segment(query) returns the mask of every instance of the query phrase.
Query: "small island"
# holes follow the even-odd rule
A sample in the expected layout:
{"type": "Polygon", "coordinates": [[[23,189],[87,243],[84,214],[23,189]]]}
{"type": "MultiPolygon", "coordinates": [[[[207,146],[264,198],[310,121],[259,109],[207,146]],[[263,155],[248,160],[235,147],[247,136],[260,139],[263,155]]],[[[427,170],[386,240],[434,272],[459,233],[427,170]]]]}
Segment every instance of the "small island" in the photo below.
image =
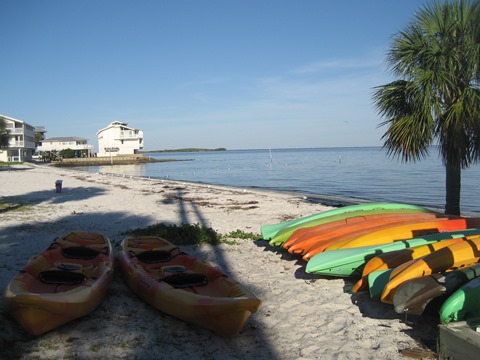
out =
{"type": "Polygon", "coordinates": [[[178,149],[167,149],[159,150],[143,151],[140,153],[155,153],[174,152],[200,152],[219,151],[227,151],[227,149],[225,148],[205,149],[206,148],[182,148],[178,149]]]}

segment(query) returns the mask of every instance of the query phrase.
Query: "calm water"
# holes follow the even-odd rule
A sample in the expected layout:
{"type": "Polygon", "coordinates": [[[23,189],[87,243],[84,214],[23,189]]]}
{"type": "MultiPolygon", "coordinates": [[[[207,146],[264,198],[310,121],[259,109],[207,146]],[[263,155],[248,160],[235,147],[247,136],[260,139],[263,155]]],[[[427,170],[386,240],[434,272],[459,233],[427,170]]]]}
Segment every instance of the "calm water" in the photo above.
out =
{"type": "MultiPolygon", "coordinates": [[[[356,148],[273,149],[253,150],[235,150],[219,152],[179,153],[157,153],[148,155],[158,159],[174,159],[187,161],[152,163],[137,165],[125,165],[88,167],[87,171],[122,174],[243,187],[253,187],[300,193],[308,197],[325,196],[347,199],[356,199],[410,203],[443,209],[445,202],[445,169],[436,149],[432,149],[430,157],[417,163],[403,163],[386,156],[386,151],[378,147],[356,148]]],[[[480,188],[478,180],[480,173],[480,165],[475,165],[462,172],[462,189],[461,210],[466,213],[480,213],[480,188]]]]}

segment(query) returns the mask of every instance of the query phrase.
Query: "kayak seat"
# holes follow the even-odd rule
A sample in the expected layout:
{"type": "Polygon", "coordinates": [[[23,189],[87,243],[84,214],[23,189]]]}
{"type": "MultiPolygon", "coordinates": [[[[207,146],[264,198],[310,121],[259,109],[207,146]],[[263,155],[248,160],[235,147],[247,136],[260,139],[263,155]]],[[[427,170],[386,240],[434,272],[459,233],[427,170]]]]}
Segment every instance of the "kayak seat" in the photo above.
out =
{"type": "Polygon", "coordinates": [[[179,274],[174,274],[166,277],[160,280],[161,281],[165,282],[175,288],[183,288],[200,286],[204,286],[208,284],[208,280],[206,275],[197,273],[177,273],[179,274]]]}
{"type": "Polygon", "coordinates": [[[149,264],[166,262],[172,259],[172,251],[179,248],[175,248],[170,251],[160,250],[152,250],[144,251],[135,256],[141,261],[141,262],[149,264]]]}
{"type": "Polygon", "coordinates": [[[62,250],[63,256],[67,258],[74,259],[90,260],[95,258],[99,253],[99,252],[93,249],[86,247],[68,247],[63,249],[62,250]]]}
{"type": "Polygon", "coordinates": [[[76,285],[82,283],[86,278],[85,274],[75,272],[58,270],[47,270],[39,273],[39,280],[43,282],[48,284],[69,285],[76,285]]]}

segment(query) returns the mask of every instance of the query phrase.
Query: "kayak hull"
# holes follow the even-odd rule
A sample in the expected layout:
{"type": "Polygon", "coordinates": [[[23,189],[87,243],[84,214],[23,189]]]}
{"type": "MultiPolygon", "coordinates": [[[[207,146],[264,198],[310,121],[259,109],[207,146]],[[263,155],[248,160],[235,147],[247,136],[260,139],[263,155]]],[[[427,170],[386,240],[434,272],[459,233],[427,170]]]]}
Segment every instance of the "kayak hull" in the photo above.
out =
{"type": "Polygon", "coordinates": [[[424,311],[426,307],[433,299],[441,297],[448,297],[460,287],[469,281],[474,279],[480,277],[480,263],[466,268],[459,269],[454,271],[443,273],[438,273],[408,280],[401,284],[395,292],[393,299],[394,310],[398,313],[407,313],[417,315],[421,315],[424,311]]]}
{"type": "Polygon", "coordinates": [[[31,258],[21,272],[14,277],[5,290],[4,295],[5,311],[10,314],[30,333],[34,335],[40,335],[87,314],[94,310],[105,298],[109,286],[113,279],[114,259],[111,243],[107,237],[99,233],[77,232],[68,233],[57,239],[43,252],[31,258]]]}
{"type": "Polygon", "coordinates": [[[440,321],[445,324],[454,321],[468,320],[474,318],[478,318],[480,315],[480,278],[476,278],[463,285],[450,296],[442,305],[439,312],[440,316],[440,321]]]}
{"type": "Polygon", "coordinates": [[[456,270],[456,269],[470,266],[480,261],[480,237],[470,239],[454,244],[450,245],[432,253],[417,259],[412,260],[397,267],[392,271],[389,280],[384,289],[381,296],[381,301],[387,303],[393,304],[393,298],[396,290],[402,283],[410,279],[431,274],[456,270]]]}
{"type": "Polygon", "coordinates": [[[368,260],[363,269],[362,276],[360,280],[355,284],[352,290],[354,292],[366,291],[368,288],[367,278],[369,273],[396,267],[404,263],[436,251],[446,246],[471,238],[475,237],[480,235],[480,228],[473,228],[475,229],[470,229],[448,232],[444,232],[425,236],[424,239],[438,239],[438,242],[432,242],[430,245],[426,243],[422,244],[418,243],[404,249],[396,249],[396,251],[384,251],[376,256],[368,260]]]}
{"type": "Polygon", "coordinates": [[[257,311],[261,302],[255,295],[227,276],[215,267],[193,256],[183,253],[176,247],[164,239],[156,237],[131,237],[123,240],[119,255],[120,265],[125,279],[129,287],[141,298],[162,312],[187,322],[195,324],[211,330],[220,335],[230,336],[236,334],[243,326],[253,312],[257,311]],[[148,255],[151,259],[146,261],[148,255]]]}
{"type": "MultiPolygon", "coordinates": [[[[364,204],[352,205],[334,209],[315,214],[308,216],[290,220],[288,221],[275,224],[265,225],[261,227],[261,233],[264,240],[271,240],[276,236],[279,231],[283,230],[306,223],[310,221],[327,217],[338,215],[342,215],[346,217],[351,216],[354,211],[356,215],[361,215],[361,212],[374,210],[380,213],[385,210],[392,209],[407,209],[420,212],[432,212],[424,207],[414,205],[395,203],[368,203],[364,204]]],[[[269,244],[279,246],[284,243],[282,241],[280,245],[274,242],[269,244]]]]}

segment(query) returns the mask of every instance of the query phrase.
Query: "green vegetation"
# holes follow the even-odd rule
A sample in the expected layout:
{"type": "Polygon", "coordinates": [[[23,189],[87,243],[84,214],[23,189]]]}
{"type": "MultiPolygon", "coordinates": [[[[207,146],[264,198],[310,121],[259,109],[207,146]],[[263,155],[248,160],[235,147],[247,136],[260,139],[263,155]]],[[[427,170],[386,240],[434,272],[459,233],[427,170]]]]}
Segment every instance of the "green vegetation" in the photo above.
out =
{"type": "Polygon", "coordinates": [[[166,225],[161,223],[142,228],[132,229],[125,232],[124,235],[145,236],[159,236],[171,242],[176,245],[185,245],[204,244],[217,245],[221,243],[231,244],[235,244],[237,243],[231,239],[256,240],[260,238],[260,235],[252,233],[248,233],[238,230],[225,234],[220,234],[211,228],[205,227],[199,224],[183,224],[179,226],[175,225],[166,225]]]}
{"type": "Polygon", "coordinates": [[[60,151],[59,154],[61,158],[66,159],[75,158],[75,151],[69,148],[68,148],[60,151]]]}
{"type": "Polygon", "coordinates": [[[10,136],[8,131],[6,130],[6,126],[5,122],[3,118],[0,118],[0,148],[8,148],[9,140],[10,136]]]}
{"type": "Polygon", "coordinates": [[[480,1],[454,0],[445,3],[434,2],[421,8],[407,27],[396,35],[387,54],[387,60],[391,70],[398,80],[376,88],[373,99],[380,115],[387,119],[379,126],[389,126],[382,138],[389,154],[406,161],[415,161],[427,157],[429,146],[437,144],[446,169],[446,200],[445,213],[460,215],[461,171],[480,160],[480,34],[480,1]]]}
{"type": "Polygon", "coordinates": [[[168,149],[160,150],[146,151],[142,151],[142,153],[152,153],[171,152],[199,152],[218,151],[225,151],[228,149],[224,148],[209,149],[199,148],[182,148],[180,149],[168,149]]]}
{"type": "Polygon", "coordinates": [[[12,211],[29,211],[31,208],[31,206],[18,203],[6,202],[5,202],[0,199],[0,214],[12,211]]]}

